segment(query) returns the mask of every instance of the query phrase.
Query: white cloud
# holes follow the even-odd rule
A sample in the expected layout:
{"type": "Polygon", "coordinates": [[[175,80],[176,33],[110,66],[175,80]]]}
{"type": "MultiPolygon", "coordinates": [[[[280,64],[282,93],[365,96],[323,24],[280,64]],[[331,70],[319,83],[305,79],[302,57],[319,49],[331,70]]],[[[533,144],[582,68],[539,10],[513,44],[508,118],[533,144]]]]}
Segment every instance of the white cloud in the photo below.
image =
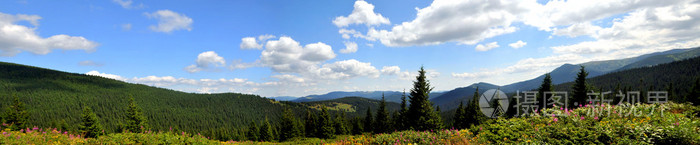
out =
{"type": "Polygon", "coordinates": [[[334,18],[333,23],[338,27],[345,27],[352,24],[365,24],[368,26],[386,24],[390,24],[389,20],[381,15],[374,12],[374,5],[368,3],[362,0],[357,0],[359,1],[355,1],[354,8],[351,14],[347,16],[341,16],[334,18]]]}
{"type": "Polygon", "coordinates": [[[142,3],[139,3],[139,4],[135,6],[131,4],[134,4],[132,0],[114,0],[112,1],[118,4],[124,8],[126,9],[130,9],[134,8],[139,9],[139,8],[143,8],[146,6],[142,3]]]}
{"type": "Polygon", "coordinates": [[[132,29],[132,24],[128,23],[126,24],[122,24],[121,27],[123,31],[128,31],[132,29]]]}
{"type": "Polygon", "coordinates": [[[527,45],[527,43],[520,40],[517,40],[519,41],[509,44],[510,47],[513,48],[517,49],[522,47],[526,45],[527,45]]]}
{"type": "Polygon", "coordinates": [[[385,66],[381,69],[381,73],[385,75],[397,75],[401,73],[400,68],[397,66],[385,66]]]}
{"type": "Polygon", "coordinates": [[[485,45],[481,44],[480,44],[475,47],[475,50],[480,51],[487,51],[492,49],[495,48],[499,47],[500,46],[496,43],[498,42],[492,42],[485,45]]]}
{"type": "Polygon", "coordinates": [[[353,53],[357,51],[358,49],[358,47],[357,43],[353,42],[345,42],[344,45],[345,43],[346,48],[340,50],[341,53],[353,53]]]}
{"type": "Polygon", "coordinates": [[[417,14],[415,19],[409,22],[405,22],[395,26],[390,30],[376,30],[372,28],[368,31],[367,36],[378,39],[386,46],[403,46],[426,45],[433,45],[448,42],[457,42],[461,44],[475,44],[484,39],[500,35],[514,32],[518,29],[510,24],[517,19],[517,14],[526,12],[526,5],[522,5],[520,1],[513,2],[506,0],[484,0],[464,1],[442,0],[436,0],[429,6],[418,10],[417,14]]]}
{"type": "Polygon", "coordinates": [[[158,10],[158,11],[151,13],[145,13],[146,16],[150,18],[158,19],[158,25],[152,25],[149,27],[152,31],[159,32],[171,33],[172,31],[179,30],[185,30],[190,31],[192,30],[192,26],[193,20],[185,15],[174,12],[170,10],[158,10]]]}
{"type": "Polygon", "coordinates": [[[678,3],[686,0],[665,0],[661,1],[657,0],[638,0],[634,1],[626,0],[570,0],[566,1],[555,0],[547,2],[545,5],[534,4],[536,5],[529,4],[529,8],[531,12],[526,14],[523,20],[525,24],[537,27],[543,30],[549,31],[552,27],[559,26],[564,26],[574,24],[587,22],[604,18],[623,13],[625,13],[639,9],[658,7],[662,7],[678,3]]]}
{"type": "Polygon", "coordinates": [[[267,66],[278,72],[295,72],[293,73],[305,72],[316,69],[318,64],[324,61],[334,58],[336,55],[330,46],[320,42],[307,45],[303,47],[296,41],[289,37],[284,36],[276,40],[267,41],[265,48],[262,52],[260,58],[261,65],[267,66]]]}
{"type": "Polygon", "coordinates": [[[196,60],[196,64],[191,65],[186,67],[185,70],[191,73],[199,72],[208,68],[212,65],[219,67],[225,65],[225,59],[217,54],[216,52],[212,51],[207,51],[199,54],[196,60]]]}
{"type": "Polygon", "coordinates": [[[578,23],[570,25],[570,26],[563,29],[559,29],[555,28],[552,34],[554,35],[561,36],[576,37],[584,35],[594,35],[597,31],[603,29],[599,26],[592,25],[590,22],[585,22],[583,23],[578,23]]]}
{"type": "Polygon", "coordinates": [[[101,63],[93,62],[95,61],[85,60],[87,61],[83,61],[79,62],[79,65],[84,66],[95,66],[99,67],[104,65],[101,63]]]}
{"type": "Polygon", "coordinates": [[[262,49],[262,44],[258,44],[256,38],[252,37],[245,37],[241,39],[240,49],[262,49]]]}
{"type": "Polygon", "coordinates": [[[88,72],[87,71],[86,75],[98,76],[111,79],[125,81],[126,79],[120,76],[112,74],[101,73],[97,71],[93,70],[88,72]]]}
{"type": "Polygon", "coordinates": [[[98,43],[91,41],[79,36],[69,36],[64,34],[54,35],[47,38],[43,38],[37,34],[36,30],[39,25],[38,20],[42,18],[37,15],[27,15],[21,14],[13,15],[2,13],[0,13],[0,56],[14,56],[23,51],[27,51],[35,54],[44,55],[50,53],[53,49],[70,50],[84,50],[89,52],[94,51],[94,48],[98,46],[98,43]],[[35,27],[31,28],[27,26],[18,24],[16,23],[25,21],[28,22],[35,27]]]}
{"type": "Polygon", "coordinates": [[[371,63],[360,62],[354,59],[339,61],[332,63],[328,64],[324,64],[317,72],[319,77],[323,78],[338,79],[344,79],[351,78],[359,76],[366,76],[374,78],[379,77],[379,71],[375,67],[371,66],[371,63]]]}
{"type": "Polygon", "coordinates": [[[304,78],[299,77],[294,75],[286,74],[282,75],[274,75],[270,77],[278,79],[283,82],[299,83],[303,83],[305,81],[304,78]]]}
{"type": "Polygon", "coordinates": [[[700,16],[700,2],[696,1],[687,1],[670,6],[650,8],[642,8],[634,11],[625,16],[621,19],[614,20],[612,26],[598,30],[596,34],[589,34],[596,40],[586,41],[569,45],[556,46],[551,48],[555,53],[562,54],[582,54],[589,55],[594,60],[618,59],[636,56],[643,54],[679,48],[687,48],[700,46],[700,39],[695,36],[700,33],[700,19],[693,19],[700,16]]]}

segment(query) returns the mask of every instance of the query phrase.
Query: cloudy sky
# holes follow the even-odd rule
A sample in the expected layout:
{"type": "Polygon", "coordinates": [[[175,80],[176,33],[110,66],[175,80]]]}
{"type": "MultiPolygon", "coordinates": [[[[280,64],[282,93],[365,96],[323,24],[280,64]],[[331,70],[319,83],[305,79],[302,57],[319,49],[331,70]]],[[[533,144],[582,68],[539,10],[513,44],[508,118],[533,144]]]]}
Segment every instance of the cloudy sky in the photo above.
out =
{"type": "Polygon", "coordinates": [[[82,73],[189,92],[211,93],[222,92],[234,92],[258,94],[262,96],[300,96],[338,91],[408,90],[419,66],[424,66],[428,71],[429,78],[436,90],[449,90],[479,82],[504,85],[533,78],[566,63],[580,63],[590,61],[626,58],[659,51],[700,46],[700,0],[573,0],[565,1],[503,0],[367,1],[333,0],[275,1],[199,1],[85,0],[63,1],[35,0],[2,0],[0,4],[0,61],[17,63],[77,73],[82,73]]]}

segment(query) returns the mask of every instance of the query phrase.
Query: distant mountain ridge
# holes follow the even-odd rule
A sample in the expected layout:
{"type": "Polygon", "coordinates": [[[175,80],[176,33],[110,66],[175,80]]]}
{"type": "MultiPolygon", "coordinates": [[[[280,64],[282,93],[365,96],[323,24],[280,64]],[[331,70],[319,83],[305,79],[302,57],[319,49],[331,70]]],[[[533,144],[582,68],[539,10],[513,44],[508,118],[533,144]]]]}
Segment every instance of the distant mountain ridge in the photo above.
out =
{"type": "MultiPolygon", "coordinates": [[[[304,97],[300,97],[290,101],[295,102],[305,102],[320,101],[336,99],[346,97],[360,97],[372,99],[377,100],[381,100],[382,95],[383,93],[387,102],[391,102],[400,103],[403,92],[395,91],[357,91],[351,92],[339,91],[330,92],[325,94],[317,95],[309,95],[304,97]]],[[[432,96],[438,96],[443,93],[438,91],[430,94],[432,96]]],[[[406,92],[408,96],[409,92],[406,92]]]]}

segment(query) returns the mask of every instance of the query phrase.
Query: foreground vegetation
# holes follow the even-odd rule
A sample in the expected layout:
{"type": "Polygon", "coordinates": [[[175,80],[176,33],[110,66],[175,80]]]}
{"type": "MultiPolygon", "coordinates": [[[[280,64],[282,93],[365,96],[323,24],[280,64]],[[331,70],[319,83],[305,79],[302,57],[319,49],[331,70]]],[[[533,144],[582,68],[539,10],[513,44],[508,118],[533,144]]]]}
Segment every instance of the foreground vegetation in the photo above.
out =
{"type": "Polygon", "coordinates": [[[611,106],[607,105],[593,105],[572,110],[564,109],[547,109],[527,117],[505,118],[494,119],[480,125],[473,126],[468,129],[456,129],[413,131],[412,130],[389,133],[336,136],[332,139],[304,138],[296,138],[286,142],[277,143],[265,142],[252,142],[222,141],[212,140],[202,135],[171,131],[164,131],[158,132],[146,131],[139,133],[116,133],[100,136],[96,138],[86,138],[82,135],[78,135],[53,128],[44,129],[34,128],[27,128],[17,131],[10,131],[5,123],[0,140],[0,144],[359,144],[480,144],[503,143],[539,143],[562,144],[693,144],[700,144],[700,121],[699,117],[700,108],[687,104],[665,103],[667,104],[644,104],[611,106]]]}

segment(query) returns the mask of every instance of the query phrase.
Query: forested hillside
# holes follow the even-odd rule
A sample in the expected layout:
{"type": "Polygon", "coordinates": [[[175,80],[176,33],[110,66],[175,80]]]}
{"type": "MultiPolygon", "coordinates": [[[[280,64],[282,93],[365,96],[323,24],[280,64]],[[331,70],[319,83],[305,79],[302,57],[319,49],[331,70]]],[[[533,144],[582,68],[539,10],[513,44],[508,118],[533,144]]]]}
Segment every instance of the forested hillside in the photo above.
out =
{"type": "Polygon", "coordinates": [[[152,130],[169,130],[171,126],[173,129],[188,132],[196,132],[212,136],[216,134],[225,134],[234,135],[247,126],[249,122],[262,120],[267,117],[275,123],[281,115],[283,108],[292,108],[300,117],[307,107],[302,104],[289,102],[280,102],[254,95],[233,93],[213,94],[203,94],[187,93],[160,88],[137,84],[132,84],[105,78],[72,73],[68,73],[28,66],[2,62],[0,66],[0,101],[3,112],[12,101],[13,96],[19,97],[20,101],[24,102],[30,115],[29,122],[30,126],[49,127],[59,127],[71,130],[76,130],[80,121],[80,115],[84,105],[90,107],[101,120],[106,132],[119,132],[125,121],[128,98],[133,95],[138,105],[142,108],[152,130]]]}

